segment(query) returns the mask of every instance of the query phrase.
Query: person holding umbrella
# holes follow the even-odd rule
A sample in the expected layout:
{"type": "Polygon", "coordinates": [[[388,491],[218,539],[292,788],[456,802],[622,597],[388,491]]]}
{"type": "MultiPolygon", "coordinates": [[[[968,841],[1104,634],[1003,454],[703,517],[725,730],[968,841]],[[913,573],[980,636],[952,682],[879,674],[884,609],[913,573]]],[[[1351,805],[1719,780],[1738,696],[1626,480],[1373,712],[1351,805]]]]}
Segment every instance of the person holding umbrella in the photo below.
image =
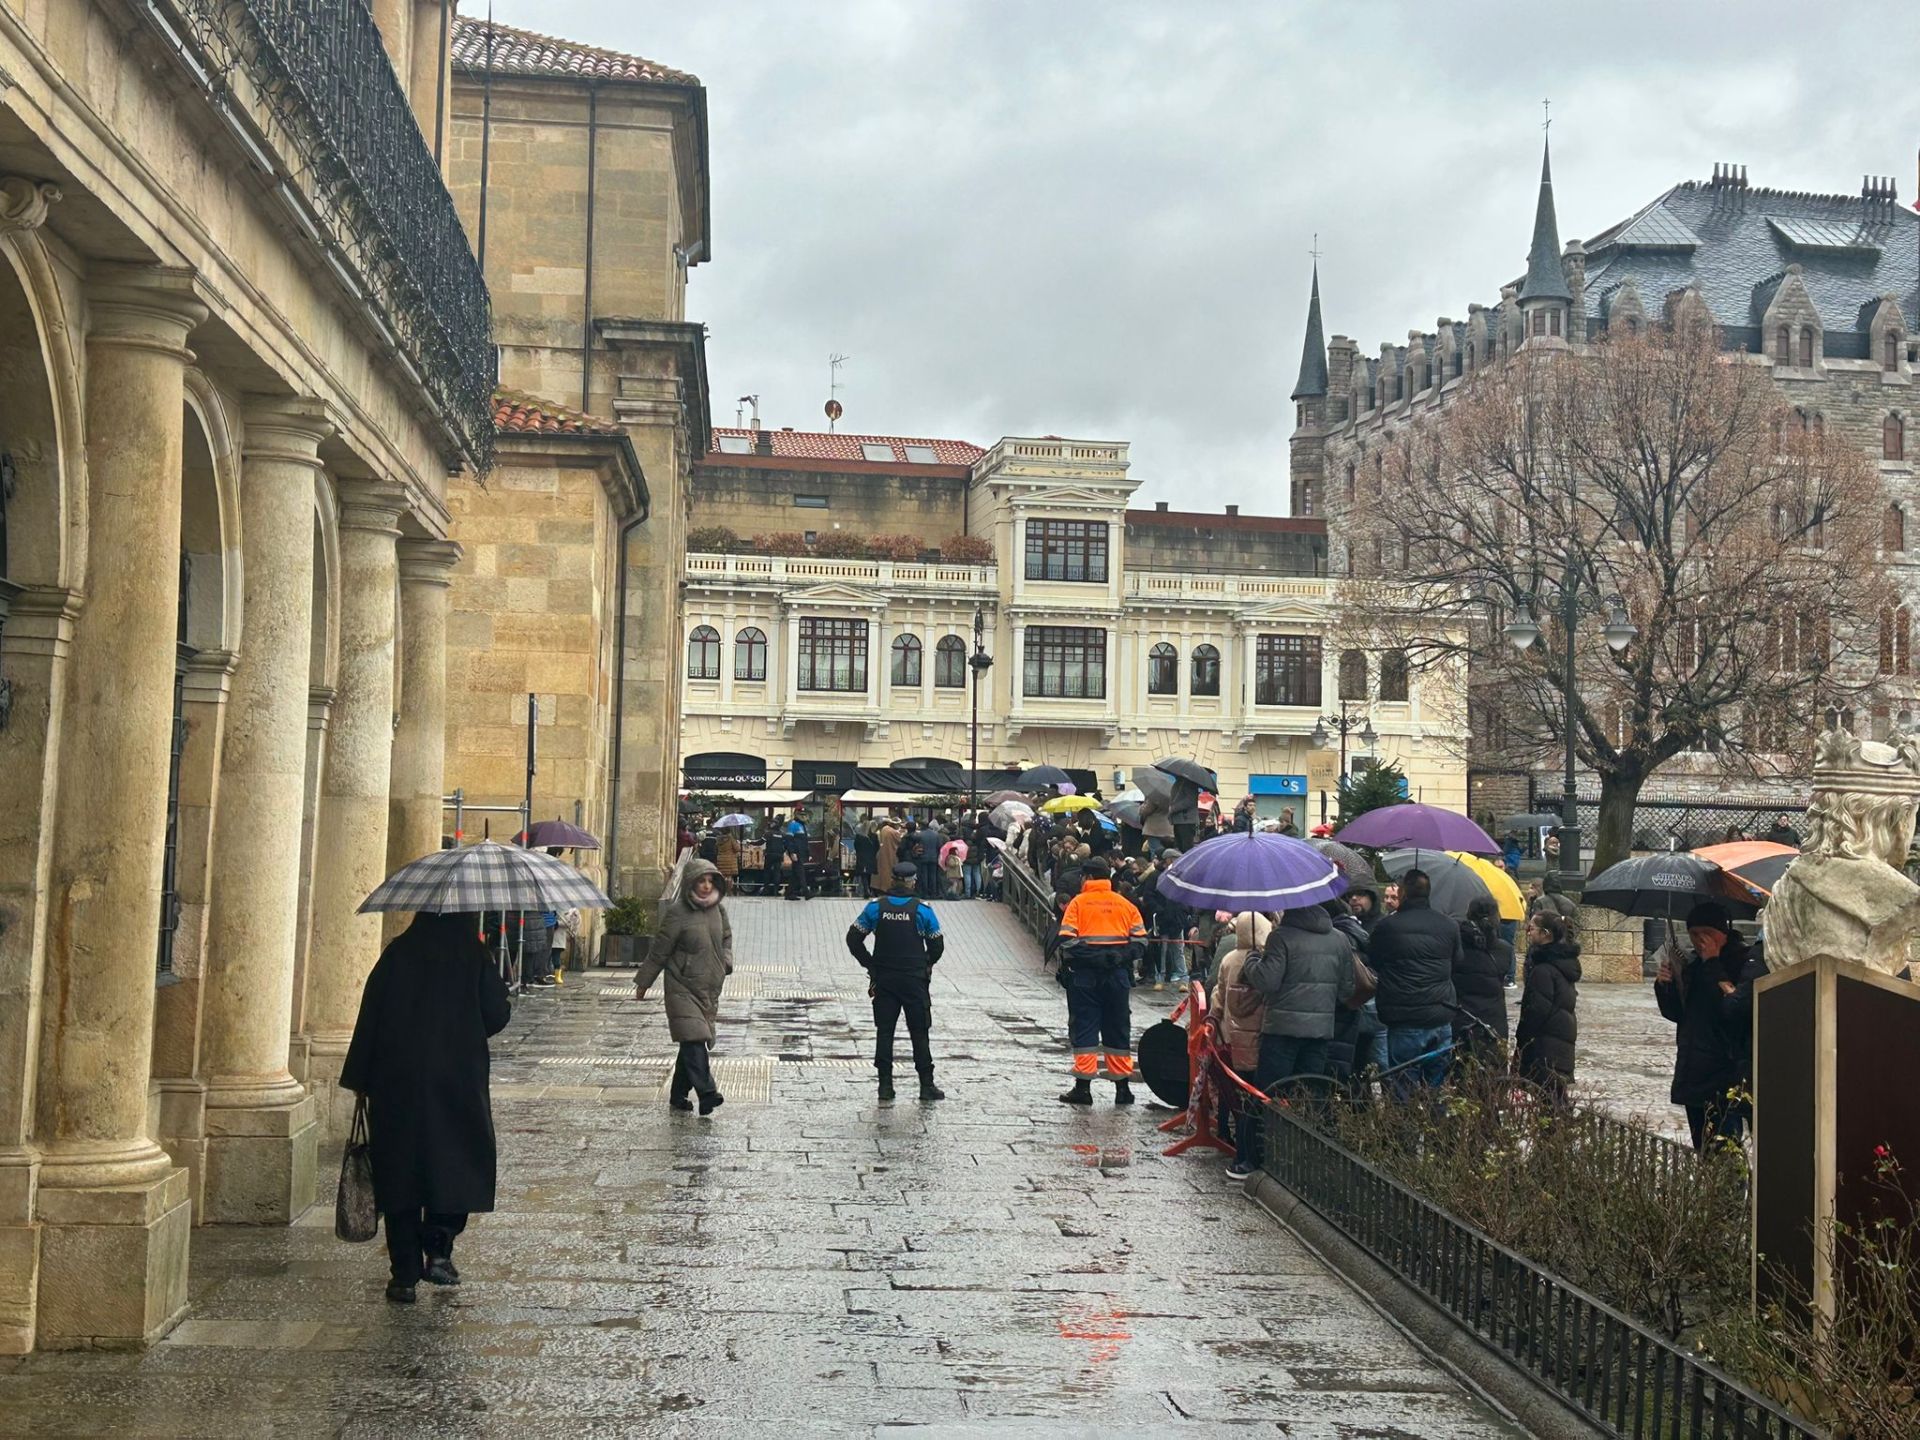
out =
{"type": "Polygon", "coordinates": [[[1716,1138],[1738,1144],[1749,1110],[1746,1094],[1750,1070],[1753,981],[1765,973],[1765,965],[1733,929],[1727,906],[1711,900],[1695,904],[1684,917],[1693,955],[1677,972],[1670,950],[1663,957],[1654,989],[1659,1012],[1676,1025],[1676,1054],[1670,1100],[1685,1108],[1694,1150],[1700,1151],[1716,1138]]]}
{"type": "Polygon", "coordinates": [[[452,1259],[453,1244],[472,1214],[494,1210],[497,1155],[490,1105],[488,1039],[506,1026],[512,1011],[506,986],[480,938],[479,913],[421,913],[385,949],[369,975],[339,1082],[365,1103],[376,1206],[384,1217],[391,1276],[385,1297],[394,1303],[414,1304],[417,1284],[456,1285],[461,1281],[452,1259]]]}
{"type": "Polygon", "coordinates": [[[1437,1087],[1445,1082],[1457,999],[1452,976],[1460,964],[1461,941],[1458,923],[1432,906],[1430,876],[1420,868],[1410,868],[1399,877],[1399,906],[1379,922],[1370,933],[1368,959],[1378,978],[1377,1011],[1387,1031],[1388,1058],[1398,1096],[1408,1099],[1417,1085],[1437,1087]]]}
{"type": "Polygon", "coordinates": [[[725,1102],[711,1074],[708,1051],[715,1039],[719,1004],[725,980],[733,971],[732,931],[722,902],[727,886],[712,863],[695,858],[686,861],[679,897],[662,907],[658,930],[649,953],[635,974],[635,998],[643,1001],[653,982],[665,974],[665,1006],[671,1037],[679,1047],[671,1079],[669,1101],[673,1109],[686,1112],[695,1108],[688,1094],[697,1094],[699,1115],[707,1116],[725,1102]]]}

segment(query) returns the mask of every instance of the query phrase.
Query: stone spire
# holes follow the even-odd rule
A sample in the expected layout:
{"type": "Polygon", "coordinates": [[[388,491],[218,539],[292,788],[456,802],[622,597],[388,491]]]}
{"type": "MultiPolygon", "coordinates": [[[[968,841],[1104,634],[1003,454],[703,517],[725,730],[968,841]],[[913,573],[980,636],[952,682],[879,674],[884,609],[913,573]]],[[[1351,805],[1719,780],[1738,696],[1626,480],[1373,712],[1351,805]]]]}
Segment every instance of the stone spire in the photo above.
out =
{"type": "Polygon", "coordinates": [[[1518,297],[1521,301],[1554,300],[1570,302],[1572,298],[1562,269],[1550,167],[1550,145],[1543,142],[1543,157],[1541,179],[1528,266],[1518,297]]]}
{"type": "Polygon", "coordinates": [[[1314,266],[1310,305],[1301,365],[1296,385],[1290,398],[1295,400],[1326,396],[1328,388],[1328,371],[1322,323],[1316,261],[1314,266]]]}

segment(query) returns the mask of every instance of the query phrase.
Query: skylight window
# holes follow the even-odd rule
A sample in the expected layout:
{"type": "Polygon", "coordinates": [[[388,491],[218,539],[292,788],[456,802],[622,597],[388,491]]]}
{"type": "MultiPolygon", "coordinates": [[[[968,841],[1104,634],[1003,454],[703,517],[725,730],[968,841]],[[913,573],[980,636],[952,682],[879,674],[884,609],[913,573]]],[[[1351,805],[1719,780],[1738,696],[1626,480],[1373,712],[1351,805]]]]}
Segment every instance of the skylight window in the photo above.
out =
{"type": "Polygon", "coordinates": [[[721,435],[717,437],[719,452],[730,454],[751,454],[751,443],[748,437],[735,435],[721,435]]]}
{"type": "Polygon", "coordinates": [[[928,445],[906,444],[904,450],[907,460],[912,463],[931,464],[938,463],[937,453],[933,447],[928,445]]]}
{"type": "Polygon", "coordinates": [[[861,447],[864,458],[869,461],[891,463],[897,460],[893,447],[889,444],[866,442],[861,447]]]}
{"type": "Polygon", "coordinates": [[[1858,225],[1852,222],[1838,222],[1787,217],[1766,216],[1767,222],[1781,240],[1794,249],[1877,255],[1882,247],[1858,225]]]}

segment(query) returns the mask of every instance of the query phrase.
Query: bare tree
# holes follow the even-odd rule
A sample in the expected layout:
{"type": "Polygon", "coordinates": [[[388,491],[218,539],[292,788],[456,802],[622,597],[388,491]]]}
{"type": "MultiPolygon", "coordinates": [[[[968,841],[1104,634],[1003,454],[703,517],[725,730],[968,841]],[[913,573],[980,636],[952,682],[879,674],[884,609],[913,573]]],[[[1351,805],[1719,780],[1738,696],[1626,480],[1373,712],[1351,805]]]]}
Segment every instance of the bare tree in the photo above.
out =
{"type": "Polygon", "coordinates": [[[1627,855],[1634,805],[1646,779],[1683,751],[1714,751],[1730,769],[1761,773],[1806,740],[1826,709],[1871,691],[1883,652],[1906,637],[1890,637],[1892,591],[1877,553],[1886,498],[1863,450],[1782,402],[1764,367],[1719,349],[1708,325],[1605,338],[1580,352],[1528,350],[1482,373],[1434,416],[1407,428],[1346,501],[1351,578],[1343,588],[1343,610],[1354,628],[1392,637],[1423,668],[1468,655],[1477,710],[1497,706],[1517,751],[1541,759],[1559,753],[1570,708],[1577,758],[1601,783],[1596,869],[1627,855]],[[1639,634],[1617,653],[1601,632],[1617,599],[1639,634]],[[1501,638],[1510,621],[1531,611],[1545,642],[1518,650],[1501,638]],[[1562,602],[1570,586],[1578,599],[1570,706],[1562,602]]]}

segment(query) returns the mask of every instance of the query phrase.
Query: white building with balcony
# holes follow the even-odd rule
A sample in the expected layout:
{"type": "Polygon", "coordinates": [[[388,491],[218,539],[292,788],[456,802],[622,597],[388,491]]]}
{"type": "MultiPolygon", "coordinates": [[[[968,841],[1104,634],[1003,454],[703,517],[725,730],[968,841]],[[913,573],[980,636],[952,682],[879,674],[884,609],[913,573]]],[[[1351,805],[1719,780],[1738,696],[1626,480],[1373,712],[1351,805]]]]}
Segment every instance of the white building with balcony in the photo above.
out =
{"type": "Polygon", "coordinates": [[[1419,798],[1457,806],[1465,799],[1460,703],[1438,676],[1410,671],[1403,658],[1335,643],[1323,521],[1128,507],[1137,488],[1126,443],[1016,437],[956,456],[957,443],[772,431],[726,431],[694,478],[693,535],[736,553],[695,550],[686,557],[686,681],[681,733],[686,784],[699,789],[703,774],[760,775],[774,788],[860,789],[855,772],[968,765],[973,737],[975,620],[991,660],[977,695],[979,765],[983,770],[1043,762],[1092,773],[1109,794],[1134,766],[1177,753],[1216,769],[1229,802],[1254,793],[1263,812],[1316,822],[1338,774],[1343,710],[1350,767],[1376,758],[1400,763],[1419,798]],[[859,558],[848,535],[869,537],[875,553],[905,551],[895,530],[922,539],[917,560],[859,558]]]}

